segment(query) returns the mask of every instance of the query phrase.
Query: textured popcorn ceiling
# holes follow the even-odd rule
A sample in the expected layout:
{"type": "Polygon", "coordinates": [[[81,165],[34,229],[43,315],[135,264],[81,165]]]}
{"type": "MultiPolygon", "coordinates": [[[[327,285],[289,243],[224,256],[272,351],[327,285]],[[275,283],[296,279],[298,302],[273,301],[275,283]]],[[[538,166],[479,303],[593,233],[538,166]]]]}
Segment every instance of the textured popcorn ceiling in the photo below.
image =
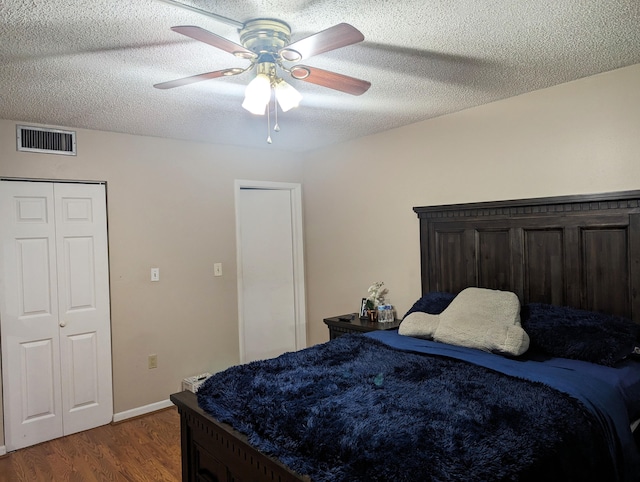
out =
{"type": "Polygon", "coordinates": [[[237,28],[219,21],[159,0],[1,0],[0,5],[0,118],[65,127],[94,129],[268,149],[306,151],[640,62],[640,0],[402,0],[313,1],[305,0],[182,0],[187,4],[240,22],[259,17],[281,18],[291,26],[293,41],[345,21],[362,31],[366,41],[304,60],[305,64],[371,81],[372,87],[363,96],[353,96],[286,77],[304,96],[300,108],[279,115],[280,132],[272,135],[273,145],[266,144],[266,118],[253,116],[240,107],[245,86],[253,76],[250,72],[164,91],[153,88],[152,84],[229,67],[244,67],[249,63],[208,45],[170,31],[171,26],[196,25],[239,43],[237,28]]]}

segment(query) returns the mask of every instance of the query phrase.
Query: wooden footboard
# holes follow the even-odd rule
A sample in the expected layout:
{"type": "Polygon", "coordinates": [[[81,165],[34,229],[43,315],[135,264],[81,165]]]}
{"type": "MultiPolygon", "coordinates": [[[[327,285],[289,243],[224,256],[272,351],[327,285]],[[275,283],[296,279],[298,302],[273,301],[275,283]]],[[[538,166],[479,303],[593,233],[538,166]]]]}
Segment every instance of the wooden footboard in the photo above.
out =
{"type": "Polygon", "coordinates": [[[196,395],[188,390],[170,395],[171,401],[178,407],[181,423],[182,481],[187,482],[205,481],[212,482],[247,482],[270,481],[278,482],[301,481],[310,481],[308,477],[301,476],[290,470],[280,462],[259,452],[248,443],[245,436],[224,423],[219,422],[198,407],[196,395]]]}

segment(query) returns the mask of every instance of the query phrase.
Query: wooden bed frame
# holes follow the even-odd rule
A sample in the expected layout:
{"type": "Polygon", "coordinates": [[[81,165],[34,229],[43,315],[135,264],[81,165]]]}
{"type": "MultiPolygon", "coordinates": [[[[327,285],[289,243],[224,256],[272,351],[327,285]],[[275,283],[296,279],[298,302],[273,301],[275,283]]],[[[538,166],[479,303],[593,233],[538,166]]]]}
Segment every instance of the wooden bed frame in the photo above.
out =
{"type": "MultiPolygon", "coordinates": [[[[443,291],[456,293],[469,286],[514,291],[523,303],[540,302],[568,306],[624,316],[640,323],[640,190],[617,193],[422,207],[414,208],[420,223],[420,236],[422,292],[443,291]]],[[[218,422],[198,407],[195,395],[190,392],[181,392],[170,396],[181,414],[182,481],[291,481],[310,480],[295,473],[276,460],[259,452],[248,443],[246,437],[225,424],[218,422]]]]}

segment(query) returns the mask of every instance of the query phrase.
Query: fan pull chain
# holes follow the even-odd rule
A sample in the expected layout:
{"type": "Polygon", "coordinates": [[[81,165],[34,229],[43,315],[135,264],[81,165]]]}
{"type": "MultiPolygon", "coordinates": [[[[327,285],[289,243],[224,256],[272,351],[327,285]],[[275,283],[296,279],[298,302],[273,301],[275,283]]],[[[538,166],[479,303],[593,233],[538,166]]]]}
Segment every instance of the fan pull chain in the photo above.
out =
{"type": "Polygon", "coordinates": [[[270,123],[270,101],[267,105],[267,142],[268,144],[272,144],[272,141],[270,133],[270,128],[271,130],[270,123]]]}
{"type": "Polygon", "coordinates": [[[279,133],[280,129],[278,122],[278,106],[276,101],[274,99],[274,104],[275,120],[274,131],[279,133]]]}

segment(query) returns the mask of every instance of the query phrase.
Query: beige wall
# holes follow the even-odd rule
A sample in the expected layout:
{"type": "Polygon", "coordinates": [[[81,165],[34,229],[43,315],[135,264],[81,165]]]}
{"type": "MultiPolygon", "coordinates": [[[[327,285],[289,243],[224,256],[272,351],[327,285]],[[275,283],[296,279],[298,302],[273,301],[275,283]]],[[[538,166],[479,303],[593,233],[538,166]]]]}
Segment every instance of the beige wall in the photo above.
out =
{"type": "Polygon", "coordinates": [[[0,177],[107,180],[110,249],[115,413],[162,401],[179,388],[182,377],[203,371],[216,371],[238,362],[237,313],[233,179],[303,182],[309,344],[327,341],[328,332],[321,318],[357,310],[359,301],[372,281],[383,280],[390,291],[389,296],[401,315],[420,294],[418,223],[412,206],[640,189],[640,64],[631,67],[427,121],[319,151],[303,156],[264,150],[256,151],[84,130],[78,131],[78,157],[69,157],[15,152],[15,121],[0,121],[0,177]],[[160,266],[161,283],[149,283],[149,268],[160,266]],[[158,370],[147,370],[147,354],[158,353],[158,370]],[[224,277],[213,278],[213,262],[224,262],[224,277]]]}
{"type": "Polygon", "coordinates": [[[14,121],[0,121],[0,176],[51,179],[101,180],[107,182],[114,397],[114,411],[118,413],[168,399],[169,394],[179,391],[184,377],[207,371],[221,370],[239,361],[237,316],[234,179],[302,182],[302,165],[291,155],[271,150],[256,151],[85,130],[77,131],[77,157],[16,152],[14,121]],[[150,267],[160,267],[160,283],[150,283],[150,267]],[[147,369],[148,354],[158,354],[158,369],[147,369]],[[224,276],[213,277],[213,262],[222,262],[224,276]]]}
{"type": "Polygon", "coordinates": [[[420,295],[418,221],[411,208],[415,206],[640,189],[640,64],[626,68],[397,129],[314,153],[305,161],[306,239],[309,339],[311,343],[328,340],[327,328],[321,323],[322,318],[355,311],[371,282],[382,280],[388,286],[390,299],[401,316],[420,295]]]}

